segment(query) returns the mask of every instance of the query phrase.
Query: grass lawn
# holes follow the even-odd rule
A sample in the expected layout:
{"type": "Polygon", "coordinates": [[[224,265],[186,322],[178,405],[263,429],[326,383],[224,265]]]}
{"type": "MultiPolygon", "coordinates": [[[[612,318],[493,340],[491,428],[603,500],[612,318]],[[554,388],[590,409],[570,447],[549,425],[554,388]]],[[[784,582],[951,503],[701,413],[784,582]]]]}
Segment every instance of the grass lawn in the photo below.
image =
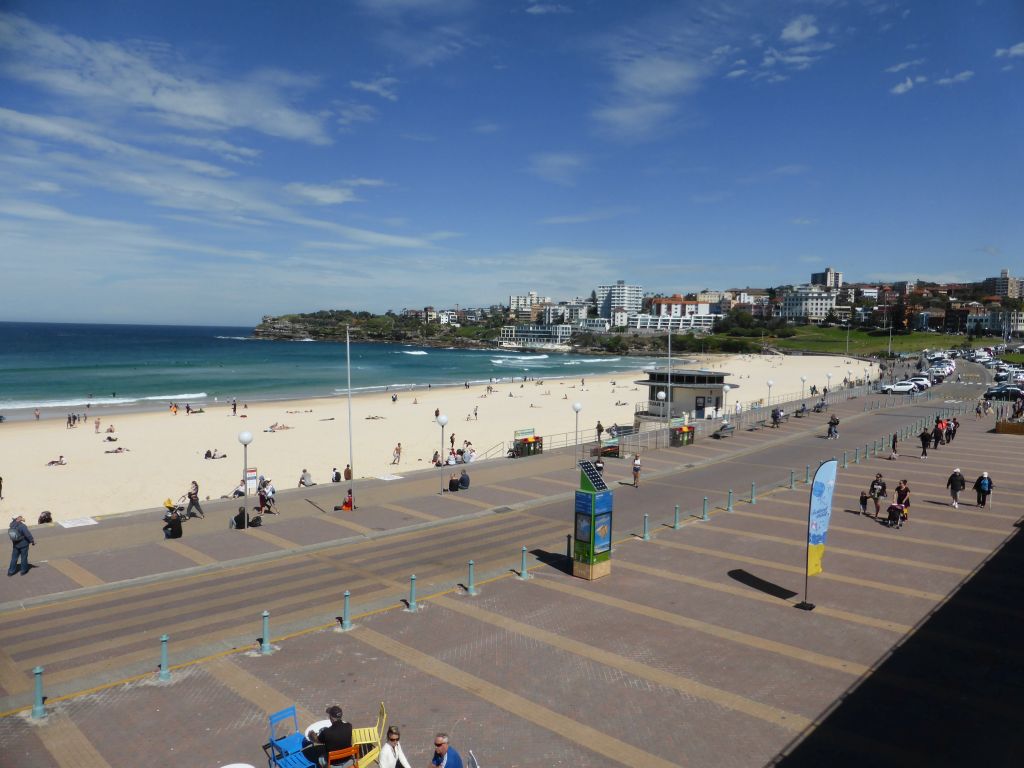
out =
{"type": "MultiPolygon", "coordinates": [[[[796,326],[796,335],[788,338],[765,338],[766,342],[781,349],[800,350],[810,353],[845,353],[847,349],[847,330],[839,327],[796,326]]],[[[963,345],[967,338],[963,336],[918,332],[907,334],[893,334],[891,348],[894,353],[905,352],[916,352],[926,349],[946,349],[963,345]]],[[[849,353],[859,355],[885,354],[889,348],[889,335],[885,334],[872,335],[868,332],[852,329],[849,332],[849,353]]],[[[971,343],[975,346],[985,345],[985,340],[977,339],[971,343]]]]}

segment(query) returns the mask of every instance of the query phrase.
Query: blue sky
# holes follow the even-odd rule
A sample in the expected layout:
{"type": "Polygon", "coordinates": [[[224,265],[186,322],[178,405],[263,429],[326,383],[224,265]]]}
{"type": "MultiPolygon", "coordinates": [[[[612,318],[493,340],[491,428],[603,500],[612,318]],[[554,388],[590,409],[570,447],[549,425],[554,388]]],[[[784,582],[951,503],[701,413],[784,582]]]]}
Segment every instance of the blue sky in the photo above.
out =
{"type": "Polygon", "coordinates": [[[659,293],[801,282],[830,264],[852,280],[978,280],[1005,267],[1024,273],[1024,141],[1024,5],[1018,0],[846,0],[690,2],[403,0],[283,3],[7,0],[0,9],[0,258],[4,291],[0,320],[256,324],[261,315],[344,307],[377,311],[420,306],[487,305],[533,289],[557,299],[589,294],[593,286],[621,278],[659,293]]]}

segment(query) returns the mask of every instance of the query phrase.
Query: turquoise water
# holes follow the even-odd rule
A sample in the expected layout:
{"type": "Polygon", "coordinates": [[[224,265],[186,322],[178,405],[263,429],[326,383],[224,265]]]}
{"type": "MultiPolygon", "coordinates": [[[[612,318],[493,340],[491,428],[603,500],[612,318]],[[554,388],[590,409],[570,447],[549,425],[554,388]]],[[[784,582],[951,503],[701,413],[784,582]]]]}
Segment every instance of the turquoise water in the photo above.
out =
{"type": "MultiPolygon", "coordinates": [[[[248,337],[251,328],[225,327],[0,323],[0,413],[10,418],[26,418],[36,407],[49,414],[93,407],[132,409],[165,408],[170,401],[195,405],[233,399],[251,401],[326,396],[346,391],[345,344],[332,342],[255,340],[248,337]]],[[[520,354],[498,350],[439,349],[387,344],[351,344],[353,392],[483,382],[528,376],[534,378],[574,378],[632,370],[653,364],[650,358],[624,357],[592,357],[564,354],[520,354]]]]}

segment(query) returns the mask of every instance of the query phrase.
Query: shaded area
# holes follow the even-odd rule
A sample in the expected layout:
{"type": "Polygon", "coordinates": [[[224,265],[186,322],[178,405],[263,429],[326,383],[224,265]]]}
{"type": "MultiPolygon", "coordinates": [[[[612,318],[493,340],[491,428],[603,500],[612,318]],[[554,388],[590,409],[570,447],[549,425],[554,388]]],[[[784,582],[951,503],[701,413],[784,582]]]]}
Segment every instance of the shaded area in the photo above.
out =
{"type": "Polygon", "coordinates": [[[1012,538],[949,601],[928,618],[858,687],[849,692],[806,739],[787,748],[769,764],[786,768],[863,766],[985,766],[989,768],[1022,765],[1024,706],[1024,607],[1021,597],[1024,539],[1019,520],[1012,538]]]}
{"type": "Polygon", "coordinates": [[[564,554],[550,552],[540,549],[533,549],[530,552],[537,560],[545,565],[572,576],[572,558],[564,554]]]}
{"type": "Polygon", "coordinates": [[[760,578],[742,569],[735,569],[728,572],[729,577],[747,586],[772,596],[783,600],[787,600],[795,597],[798,593],[776,584],[760,578]]]}

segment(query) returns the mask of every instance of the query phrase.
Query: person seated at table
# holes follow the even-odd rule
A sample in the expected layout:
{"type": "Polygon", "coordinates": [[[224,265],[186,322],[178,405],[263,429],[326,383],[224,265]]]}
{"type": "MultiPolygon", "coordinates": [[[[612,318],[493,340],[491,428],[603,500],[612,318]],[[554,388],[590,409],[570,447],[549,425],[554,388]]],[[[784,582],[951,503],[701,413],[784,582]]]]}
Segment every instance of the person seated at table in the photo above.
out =
{"type": "Polygon", "coordinates": [[[459,477],[459,486],[460,490],[465,490],[469,489],[470,485],[470,478],[467,471],[463,469],[459,477]]]}
{"type": "Polygon", "coordinates": [[[457,492],[460,488],[460,479],[458,473],[453,472],[449,480],[448,488],[449,492],[457,492]]]}
{"type": "MultiPolygon", "coordinates": [[[[352,746],[352,725],[344,721],[342,709],[339,705],[333,705],[327,708],[326,713],[331,721],[331,725],[316,732],[311,729],[306,738],[316,747],[316,757],[318,765],[326,765],[327,755],[333,751],[347,749],[352,746]]],[[[346,759],[345,763],[336,763],[333,765],[343,765],[350,762],[346,759]]]]}

